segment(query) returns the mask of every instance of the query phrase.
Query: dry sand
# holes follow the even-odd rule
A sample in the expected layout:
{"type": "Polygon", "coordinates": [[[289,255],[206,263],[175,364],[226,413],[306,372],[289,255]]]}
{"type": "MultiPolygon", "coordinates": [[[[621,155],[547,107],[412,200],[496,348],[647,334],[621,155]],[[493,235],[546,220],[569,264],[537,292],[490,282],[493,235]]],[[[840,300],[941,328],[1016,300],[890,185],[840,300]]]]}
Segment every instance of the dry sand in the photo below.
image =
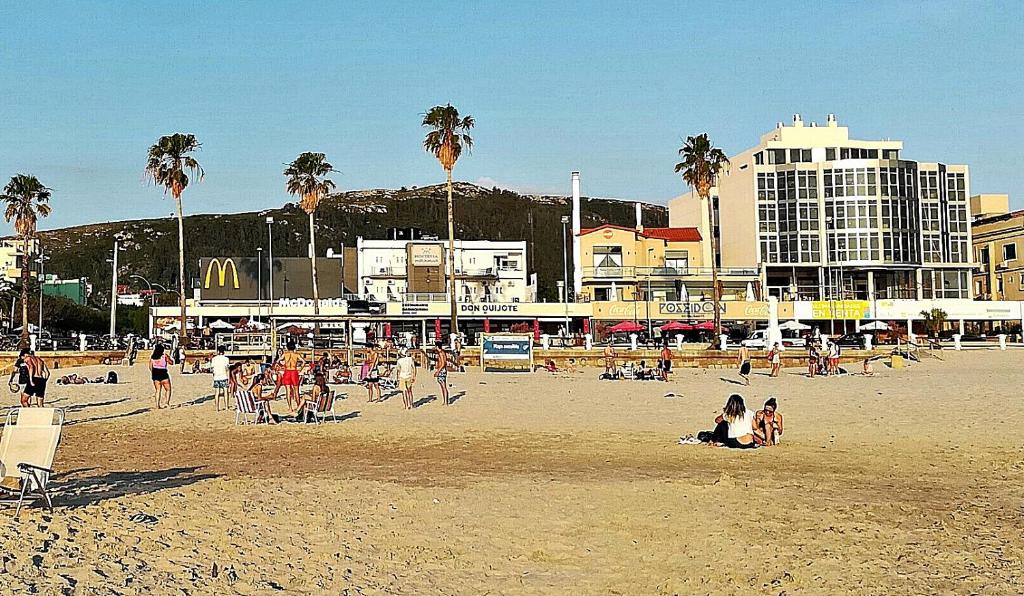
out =
{"type": "MultiPolygon", "coordinates": [[[[667,594],[732,593],[1019,593],[1024,590],[1021,529],[1024,468],[1021,352],[955,352],[899,371],[880,366],[877,376],[807,379],[793,369],[777,380],[755,373],[752,388],[735,386],[731,370],[678,370],[670,383],[596,381],[597,370],[569,376],[452,374],[454,405],[430,401],[407,413],[396,395],[383,404],[366,404],[363,389],[352,386],[337,410],[346,420],[325,425],[235,426],[233,413],[213,411],[209,376],[175,376],[175,409],[151,411],[151,386],[144,366],[121,370],[122,385],[52,387],[51,404],[68,410],[68,421],[56,464],[56,510],[28,509],[16,523],[2,510],[0,593],[437,593],[667,594]],[[776,394],[788,425],[783,446],[750,452],[677,445],[678,436],[707,428],[731,391],[740,391],[752,406],[776,394]],[[149,526],[128,520],[139,511],[159,519],[149,526]]],[[[434,382],[421,370],[417,398],[436,395],[434,382]]]]}

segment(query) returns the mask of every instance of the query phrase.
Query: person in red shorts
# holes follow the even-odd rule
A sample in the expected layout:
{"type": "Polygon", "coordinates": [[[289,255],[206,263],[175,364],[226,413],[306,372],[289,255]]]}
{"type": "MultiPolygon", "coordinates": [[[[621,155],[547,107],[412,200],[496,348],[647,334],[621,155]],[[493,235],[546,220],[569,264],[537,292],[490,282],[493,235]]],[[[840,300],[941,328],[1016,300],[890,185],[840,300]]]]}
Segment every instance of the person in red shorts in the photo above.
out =
{"type": "Polygon", "coordinates": [[[295,351],[296,346],[294,340],[287,341],[287,348],[278,361],[283,365],[284,370],[280,379],[280,384],[286,388],[289,410],[296,410],[301,404],[301,399],[299,394],[300,378],[300,370],[304,364],[304,361],[299,353],[295,351]]]}

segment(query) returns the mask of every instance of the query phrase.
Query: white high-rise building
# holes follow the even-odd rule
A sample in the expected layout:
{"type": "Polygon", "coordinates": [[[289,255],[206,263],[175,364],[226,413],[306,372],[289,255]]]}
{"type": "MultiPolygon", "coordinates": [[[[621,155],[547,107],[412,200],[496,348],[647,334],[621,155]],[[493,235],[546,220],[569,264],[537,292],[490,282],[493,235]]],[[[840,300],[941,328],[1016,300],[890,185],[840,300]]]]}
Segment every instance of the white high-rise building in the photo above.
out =
{"type": "MultiPolygon", "coordinates": [[[[970,298],[972,261],[968,201],[970,190],[968,166],[906,160],[900,140],[851,140],[847,126],[839,126],[834,115],[828,115],[824,126],[805,124],[798,114],[789,127],[780,122],[753,147],[730,158],[731,164],[712,192],[713,223],[693,192],[669,201],[671,227],[696,226],[706,239],[713,233],[718,240],[719,253],[713,257],[724,267],[760,267],[765,293],[787,299],[970,298]]],[[[706,261],[711,262],[710,243],[705,243],[706,261]]]]}

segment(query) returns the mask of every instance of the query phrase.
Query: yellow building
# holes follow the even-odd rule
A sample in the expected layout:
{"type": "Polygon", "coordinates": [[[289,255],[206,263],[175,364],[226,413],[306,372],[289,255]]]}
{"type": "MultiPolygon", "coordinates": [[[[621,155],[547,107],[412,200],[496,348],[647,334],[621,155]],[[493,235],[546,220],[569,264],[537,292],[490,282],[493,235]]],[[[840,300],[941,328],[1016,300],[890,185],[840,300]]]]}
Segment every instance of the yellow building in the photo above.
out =
{"type": "Polygon", "coordinates": [[[1024,255],[1020,255],[1024,248],[1024,211],[1009,212],[1008,195],[976,195],[971,197],[972,214],[975,218],[973,225],[973,246],[975,258],[979,266],[973,276],[976,296],[981,299],[996,300],[1024,300],[1024,255]]]}
{"type": "MultiPolygon", "coordinates": [[[[16,238],[5,238],[0,241],[0,279],[14,283],[20,281],[21,275],[21,267],[23,262],[24,242],[16,238]]],[[[35,257],[38,252],[38,244],[36,239],[30,239],[29,244],[29,251],[30,257],[35,257]]],[[[30,266],[30,276],[36,276],[36,267],[30,266]]]]}
{"type": "MultiPolygon", "coordinates": [[[[711,298],[712,274],[710,267],[705,266],[702,236],[696,228],[630,228],[608,224],[595,228],[580,230],[580,241],[582,277],[582,299],[592,301],[630,301],[635,300],[684,301],[711,298]]],[[[726,268],[719,271],[723,299],[746,299],[748,290],[757,292],[758,271],[754,268],[726,268]]]]}

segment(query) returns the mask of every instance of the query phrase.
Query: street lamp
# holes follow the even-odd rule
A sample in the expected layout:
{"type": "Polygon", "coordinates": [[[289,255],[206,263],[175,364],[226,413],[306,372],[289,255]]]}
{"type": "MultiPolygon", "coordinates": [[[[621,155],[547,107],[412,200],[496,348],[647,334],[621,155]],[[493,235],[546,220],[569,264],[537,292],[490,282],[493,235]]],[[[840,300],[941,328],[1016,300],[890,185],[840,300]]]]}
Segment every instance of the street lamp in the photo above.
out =
{"type": "Polygon", "coordinates": [[[568,337],[569,334],[570,323],[569,314],[569,298],[567,267],[567,231],[570,220],[570,216],[562,215],[561,222],[563,226],[563,295],[565,322],[565,332],[568,337]]]}
{"type": "Polygon", "coordinates": [[[648,255],[647,262],[648,266],[647,279],[647,285],[645,299],[645,311],[647,315],[648,331],[649,337],[653,337],[653,329],[650,312],[651,302],[651,276],[653,272],[653,265],[654,255],[653,257],[654,248],[648,248],[648,255]]]}
{"type": "Polygon", "coordinates": [[[257,247],[257,279],[258,277],[257,286],[257,319],[261,320],[262,300],[262,247],[257,247]]]}
{"type": "Polygon", "coordinates": [[[269,289],[268,296],[270,303],[270,314],[273,315],[274,286],[273,265],[273,244],[272,227],[274,223],[274,218],[271,216],[267,216],[265,220],[268,230],[268,255],[269,277],[269,289]]]}
{"type": "Polygon", "coordinates": [[[40,286],[39,291],[39,306],[37,332],[41,338],[42,335],[43,327],[43,298],[44,294],[43,287],[45,275],[44,274],[44,263],[50,259],[44,255],[42,245],[39,245],[39,257],[36,259],[39,264],[39,277],[38,277],[40,286]]]}

